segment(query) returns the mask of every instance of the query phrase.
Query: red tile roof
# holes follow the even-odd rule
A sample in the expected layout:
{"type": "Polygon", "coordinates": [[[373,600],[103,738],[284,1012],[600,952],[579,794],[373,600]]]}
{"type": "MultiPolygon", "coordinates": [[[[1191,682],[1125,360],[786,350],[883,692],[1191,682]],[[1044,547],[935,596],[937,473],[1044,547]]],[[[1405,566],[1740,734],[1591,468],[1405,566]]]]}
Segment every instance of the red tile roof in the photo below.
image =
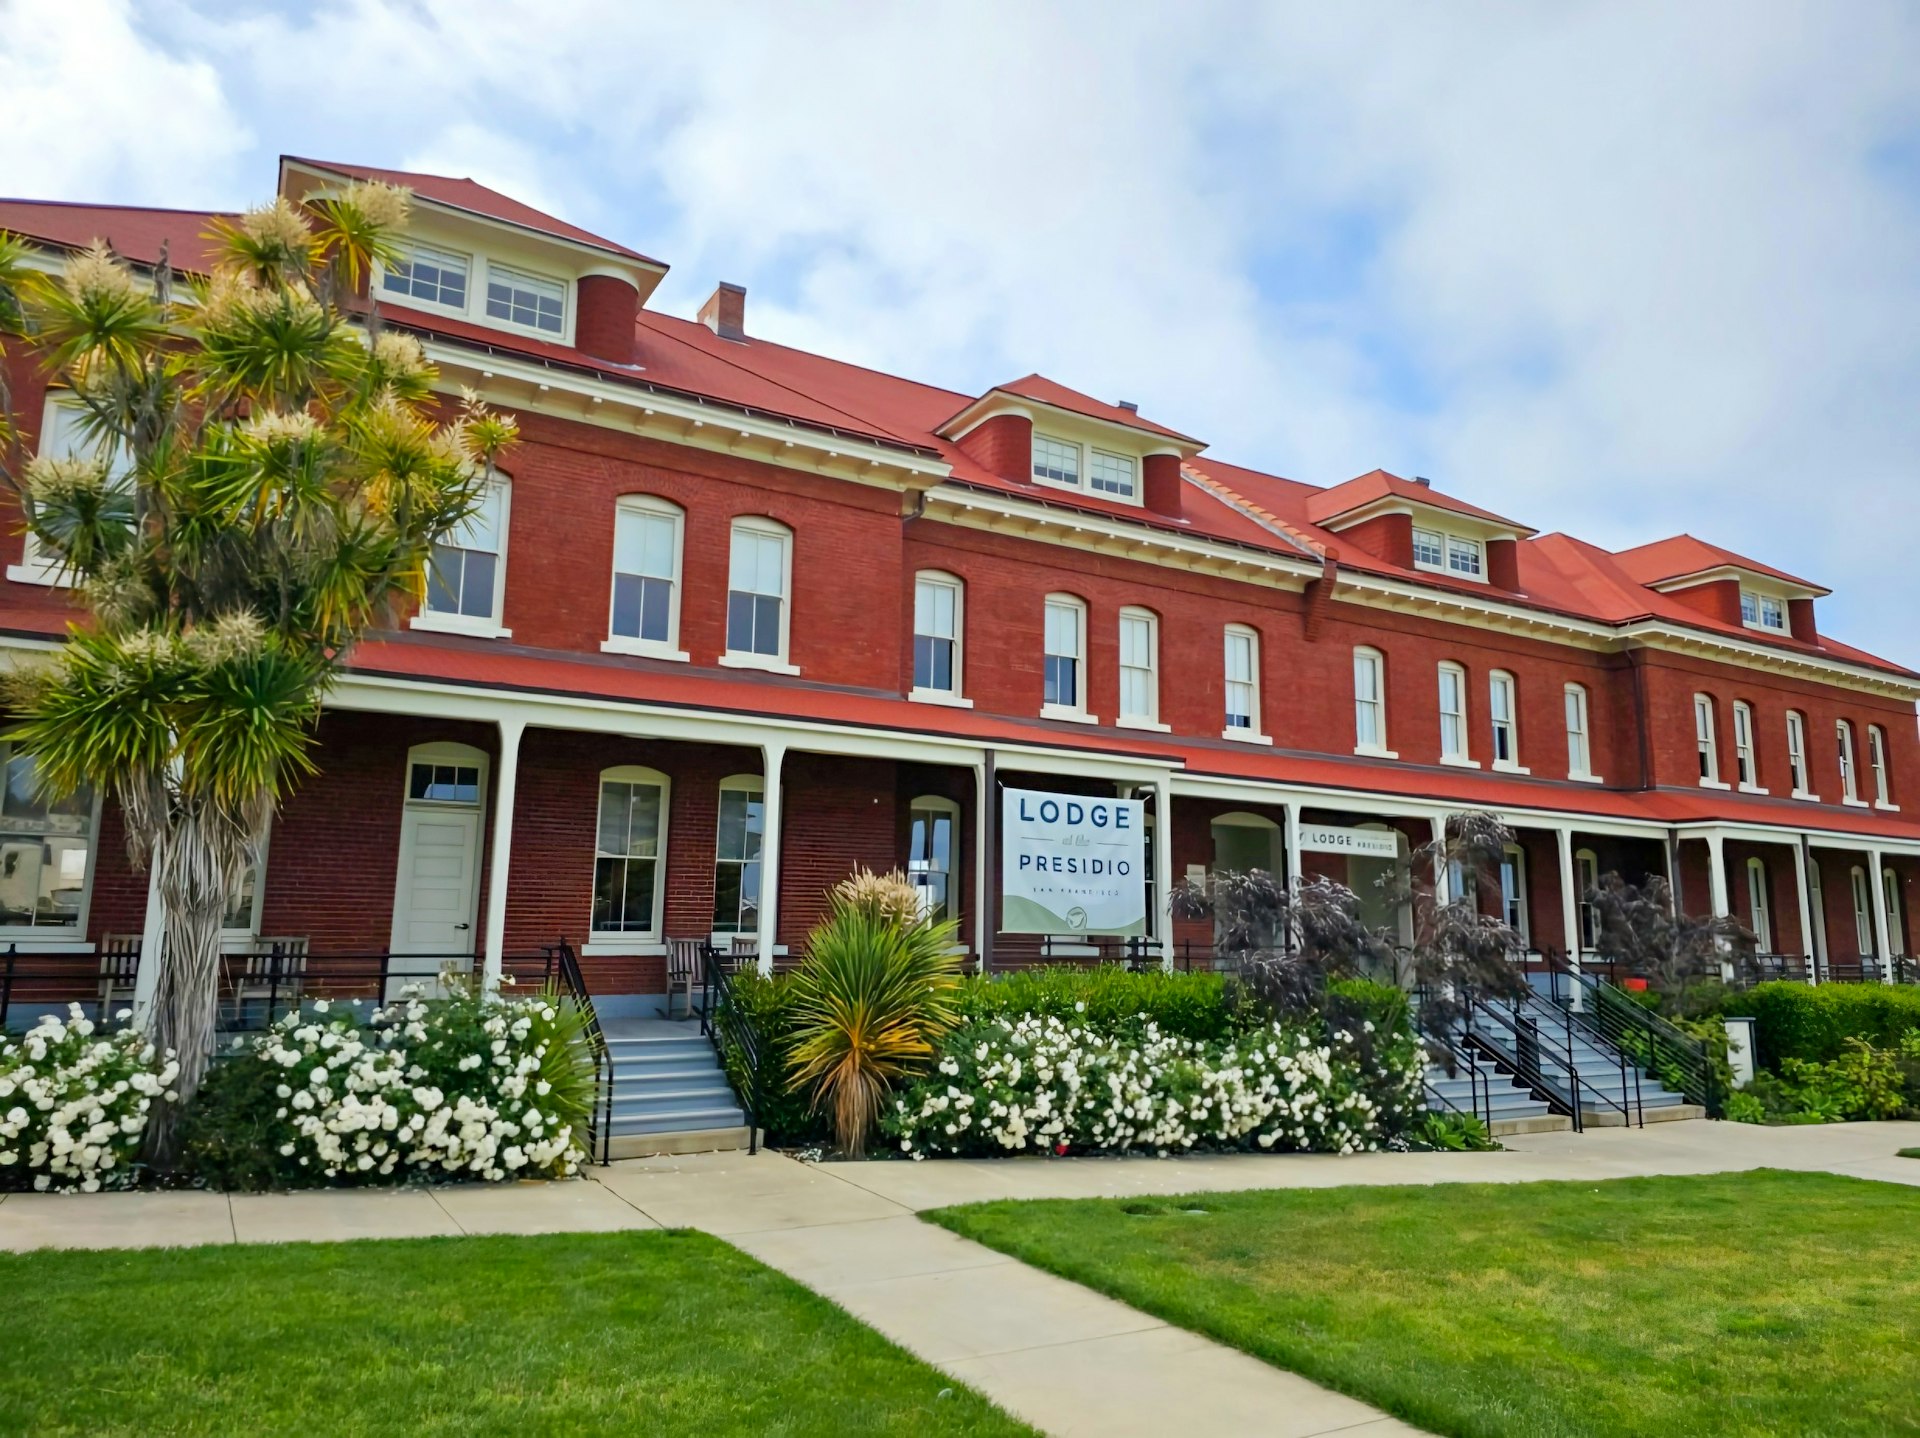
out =
{"type": "Polygon", "coordinates": [[[1101,401],[1035,373],[1013,381],[994,386],[990,392],[1005,392],[1085,416],[1191,443],[1199,443],[1184,434],[1143,418],[1135,411],[1101,401]]]}
{"type": "Polygon", "coordinates": [[[1435,490],[1423,482],[1405,479],[1379,468],[1331,488],[1317,491],[1308,503],[1308,515],[1317,523],[1323,523],[1386,498],[1397,497],[1415,503],[1458,514],[1517,531],[1522,537],[1536,532],[1528,527],[1435,490]]]}
{"type": "Polygon", "coordinates": [[[117,254],[134,263],[151,266],[165,246],[173,267],[190,272],[209,269],[213,248],[205,237],[215,220],[232,216],[216,211],[154,209],[18,199],[0,199],[0,229],[45,243],[73,249],[85,248],[97,240],[106,240],[117,254]]]}
{"type": "Polygon", "coordinates": [[[1622,570],[1640,584],[1652,584],[1690,576],[1725,567],[1734,567],[1822,594],[1831,592],[1819,586],[1685,533],[1616,553],[1615,557],[1622,570]]]}
{"type": "Polygon", "coordinates": [[[665,263],[561,220],[469,178],[458,178],[290,156],[281,156],[283,161],[356,179],[379,181],[409,188],[422,199],[589,246],[663,270],[665,263]]]}

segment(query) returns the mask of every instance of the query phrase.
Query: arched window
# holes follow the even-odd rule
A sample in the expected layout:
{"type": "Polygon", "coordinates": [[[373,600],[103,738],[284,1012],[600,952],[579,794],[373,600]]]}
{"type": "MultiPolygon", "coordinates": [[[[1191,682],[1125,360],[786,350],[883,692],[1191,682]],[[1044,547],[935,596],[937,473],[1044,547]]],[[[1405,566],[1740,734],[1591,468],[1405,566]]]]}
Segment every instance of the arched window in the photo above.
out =
{"type": "Polygon", "coordinates": [[[1087,717],[1086,680],[1086,644],[1087,610],[1085,602],[1071,594],[1048,594],[1044,603],[1043,717],[1083,719],[1087,717]]]}
{"type": "Polygon", "coordinates": [[[762,843],[764,834],[763,781],[760,775],[746,774],[724,778],[719,785],[715,862],[715,894],[713,928],[716,935],[757,932],[762,843]]]}
{"type": "Polygon", "coordinates": [[[505,577],[505,552],[509,528],[511,485],[506,475],[498,473],[472,514],[432,548],[427,592],[421,612],[414,620],[417,627],[458,631],[494,637],[508,637],[501,625],[505,577]]]}
{"type": "Polygon", "coordinates": [[[940,796],[925,796],[914,799],[909,808],[908,880],[920,891],[923,912],[935,923],[955,916],[956,876],[960,860],[960,811],[958,803],[940,796]]]}
{"type": "Polygon", "coordinates": [[[602,649],[683,660],[689,657],[679,649],[679,630],[684,513],[679,506],[653,495],[624,496],[616,504],[609,636],[602,649]]]}
{"type": "Polygon", "coordinates": [[[1494,670],[1489,673],[1489,689],[1492,744],[1492,763],[1495,768],[1510,769],[1519,767],[1517,715],[1517,686],[1513,674],[1502,670],[1494,670]]]}
{"type": "Polygon", "coordinates": [[[1354,691],[1357,752],[1382,753],[1387,749],[1387,733],[1384,680],[1384,656],[1376,649],[1363,645],[1354,649],[1354,691]]]}
{"type": "Polygon", "coordinates": [[[754,667],[790,671],[789,654],[792,530],[768,517],[752,516],[734,519],[731,530],[726,649],[721,662],[737,667],[754,667]]]}
{"type": "Polygon", "coordinates": [[[1136,606],[1121,608],[1119,616],[1119,723],[1124,726],[1159,727],[1159,687],[1158,678],[1159,618],[1152,610],[1136,606]]]}
{"type": "Polygon", "coordinates": [[[1570,778],[1585,779],[1594,777],[1591,765],[1591,752],[1587,690],[1581,684],[1569,683],[1564,686],[1564,699],[1568,752],[1568,770],[1570,778]]]}
{"type": "Polygon", "coordinates": [[[1262,739],[1259,634],[1246,625],[1230,624],[1224,630],[1224,737],[1257,740],[1262,739]]]}
{"type": "Polygon", "coordinates": [[[669,778],[658,771],[633,765],[603,770],[600,781],[591,930],[598,937],[658,939],[664,895],[663,870],[667,831],[669,778]]]}
{"type": "Polygon", "coordinates": [[[1849,722],[1843,719],[1836,721],[1836,733],[1843,802],[1859,804],[1853,729],[1849,722]]]}
{"type": "Polygon", "coordinates": [[[917,696],[949,700],[961,696],[963,687],[964,584],[958,577],[941,571],[925,570],[915,576],[914,621],[914,663],[913,690],[917,696]]]}
{"type": "Polygon", "coordinates": [[[1469,753],[1466,676],[1463,666],[1449,661],[1438,666],[1438,689],[1440,732],[1440,758],[1443,763],[1471,764],[1469,753]]]}
{"type": "Polygon", "coordinates": [[[1716,725],[1713,699],[1709,695],[1696,693],[1693,698],[1700,784],[1711,787],[1722,787],[1719,775],[1716,725]]]}
{"type": "Polygon", "coordinates": [[[1771,904],[1768,874],[1764,861],[1755,855],[1746,861],[1750,927],[1755,936],[1757,952],[1770,954],[1774,952],[1771,925],[1771,904]]]}

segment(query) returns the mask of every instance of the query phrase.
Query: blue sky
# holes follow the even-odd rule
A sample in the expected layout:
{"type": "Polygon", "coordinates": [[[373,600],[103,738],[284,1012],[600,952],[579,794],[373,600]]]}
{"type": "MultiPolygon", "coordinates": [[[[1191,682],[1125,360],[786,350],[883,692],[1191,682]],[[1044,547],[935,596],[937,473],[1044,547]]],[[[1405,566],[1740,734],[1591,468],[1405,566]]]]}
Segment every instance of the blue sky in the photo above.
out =
{"type": "Polygon", "coordinates": [[[1323,484],[1384,465],[1529,523],[1621,547],[1686,529],[1832,587],[1823,629],[1918,666],[1920,485],[1920,11],[1891,4],[1236,5],[1050,4],[711,6],[436,0],[285,7],[126,0],[0,0],[0,193],[138,203],[236,206],[268,194],[281,151],[473,176],[671,262],[657,305],[687,315],[722,277],[747,285],[750,331],[969,391],[1036,369],[1206,439],[1218,457],[1323,484]]]}

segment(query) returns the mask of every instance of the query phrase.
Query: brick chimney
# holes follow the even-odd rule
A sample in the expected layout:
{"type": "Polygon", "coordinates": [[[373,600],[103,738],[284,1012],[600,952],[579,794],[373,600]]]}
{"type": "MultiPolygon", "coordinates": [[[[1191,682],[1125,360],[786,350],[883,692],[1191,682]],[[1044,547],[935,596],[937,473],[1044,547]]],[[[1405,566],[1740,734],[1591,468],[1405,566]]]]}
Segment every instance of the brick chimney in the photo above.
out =
{"type": "Polygon", "coordinates": [[[703,304],[698,313],[698,319],[709,327],[719,338],[736,341],[745,341],[744,318],[745,290],[743,286],[729,282],[720,282],[713,293],[703,304]]]}

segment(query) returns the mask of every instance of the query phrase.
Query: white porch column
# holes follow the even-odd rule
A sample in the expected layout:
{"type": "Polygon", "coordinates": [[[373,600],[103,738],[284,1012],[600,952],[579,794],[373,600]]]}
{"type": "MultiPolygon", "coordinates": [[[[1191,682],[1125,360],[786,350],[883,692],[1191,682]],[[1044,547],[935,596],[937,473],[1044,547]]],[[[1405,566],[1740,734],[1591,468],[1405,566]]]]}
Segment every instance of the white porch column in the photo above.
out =
{"type": "MultiPolygon", "coordinates": [[[[1582,974],[1582,958],[1580,914],[1581,895],[1578,891],[1571,828],[1561,827],[1556,832],[1563,913],[1563,933],[1566,955],[1575,976],[1582,974]]],[[[1577,1011],[1584,1007],[1583,986],[1576,982],[1573,986],[1571,997],[1572,1006],[1577,1011]]]]}
{"type": "MultiPolygon", "coordinates": [[[[1724,859],[1724,838],[1711,830],[1706,836],[1709,853],[1709,883],[1712,911],[1715,918],[1730,917],[1730,905],[1724,859]]],[[[1722,978],[1730,982],[1734,977],[1732,963],[1723,956],[1721,963],[1722,978]]],[[[1723,940],[1719,946],[1724,950],[1727,944],[1723,940]]]]}
{"type": "Polygon", "coordinates": [[[782,816],[782,783],[781,774],[785,745],[774,740],[762,745],[763,765],[763,816],[757,942],[759,973],[770,976],[773,968],[779,892],[782,816]]]}
{"type": "Polygon", "coordinates": [[[494,774],[494,811],[489,860],[488,897],[483,934],[484,956],[483,987],[494,990],[501,980],[510,874],[513,822],[516,800],[518,752],[525,725],[521,718],[500,719],[500,751],[494,774]]]}
{"type": "Polygon", "coordinates": [[[1884,861],[1882,851],[1870,848],[1869,855],[1871,870],[1869,877],[1872,897],[1876,952],[1881,964],[1883,983],[1894,983],[1894,968],[1883,875],[1884,861]]]}
{"type": "MultiPolygon", "coordinates": [[[[1283,803],[1285,856],[1287,880],[1287,891],[1291,895],[1297,892],[1302,878],[1302,853],[1300,843],[1299,802],[1290,800],[1283,803]]],[[[1285,951],[1289,953],[1294,951],[1297,941],[1294,925],[1290,923],[1284,939],[1285,951]]]]}
{"type": "Polygon", "coordinates": [[[159,891],[157,854],[149,858],[149,883],[139,959],[136,971],[131,1023],[134,1028],[144,1030],[151,1016],[166,935],[166,917],[159,891]]]}
{"type": "Polygon", "coordinates": [[[1152,862],[1157,911],[1153,924],[1158,935],[1162,969],[1171,972],[1175,964],[1170,901],[1172,883],[1172,840],[1173,800],[1170,771],[1161,770],[1157,773],[1153,783],[1154,824],[1152,862]]]}
{"type": "Polygon", "coordinates": [[[989,809],[992,803],[991,782],[987,763],[983,761],[972,766],[976,798],[976,819],[973,827],[975,866],[974,942],[976,972],[984,973],[991,943],[990,934],[995,921],[992,911],[992,879],[994,823],[989,809]]]}
{"type": "Polygon", "coordinates": [[[1807,869],[1808,857],[1803,838],[1794,845],[1794,863],[1795,889],[1799,923],[1800,942],[1807,960],[1809,982],[1817,984],[1819,980],[1818,945],[1814,934],[1807,869]]]}
{"type": "Polygon", "coordinates": [[[1449,902],[1448,866],[1445,854],[1446,830],[1446,819],[1444,815],[1437,815],[1431,819],[1432,841],[1435,851],[1433,886],[1435,906],[1442,906],[1449,902]]]}

